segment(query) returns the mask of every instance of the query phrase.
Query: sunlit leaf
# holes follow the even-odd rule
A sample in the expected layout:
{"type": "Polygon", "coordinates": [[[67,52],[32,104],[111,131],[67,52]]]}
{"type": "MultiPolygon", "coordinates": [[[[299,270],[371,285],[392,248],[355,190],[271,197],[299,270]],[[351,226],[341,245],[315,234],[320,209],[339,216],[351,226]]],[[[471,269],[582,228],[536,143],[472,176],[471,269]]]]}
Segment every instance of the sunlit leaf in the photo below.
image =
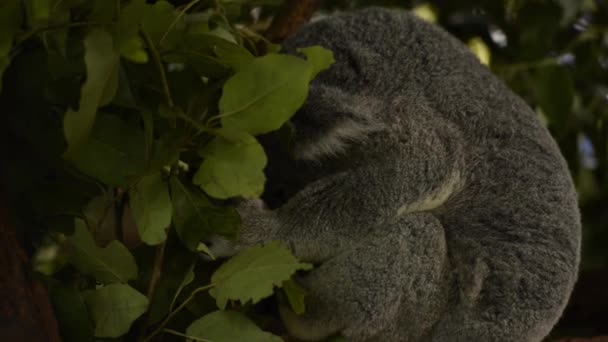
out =
{"type": "Polygon", "coordinates": [[[215,311],[193,322],[186,330],[186,335],[192,338],[189,341],[197,339],[204,341],[225,342],[245,341],[250,342],[280,342],[283,340],[279,337],[263,331],[244,315],[238,312],[230,311],[215,311]]]}
{"type": "Polygon", "coordinates": [[[214,297],[219,308],[223,309],[229,300],[237,300],[244,304],[249,302],[256,303],[260,300],[271,295],[274,287],[279,287],[298,270],[308,270],[312,268],[311,264],[300,263],[284,246],[277,242],[273,242],[263,246],[257,246],[244,250],[223,264],[213,275],[211,281],[215,286],[209,293],[214,297]]]}
{"type": "Polygon", "coordinates": [[[302,53],[306,56],[307,62],[311,64],[311,79],[314,79],[318,73],[329,68],[335,61],[332,51],[324,48],[320,46],[311,46],[313,47],[301,48],[297,51],[302,53]]]}
{"type": "Polygon", "coordinates": [[[205,192],[214,197],[224,199],[236,196],[251,198],[259,196],[263,191],[265,180],[263,170],[266,164],[267,160],[264,150],[254,137],[247,134],[223,131],[223,136],[216,137],[198,153],[205,159],[193,178],[194,184],[199,185],[205,192]]]}
{"type": "Polygon", "coordinates": [[[253,135],[265,133],[278,129],[289,119],[304,102],[308,93],[308,88],[311,72],[311,65],[305,61],[296,57],[284,55],[272,54],[256,59],[251,63],[243,67],[225,83],[219,105],[223,127],[230,129],[247,132],[253,135]]]}

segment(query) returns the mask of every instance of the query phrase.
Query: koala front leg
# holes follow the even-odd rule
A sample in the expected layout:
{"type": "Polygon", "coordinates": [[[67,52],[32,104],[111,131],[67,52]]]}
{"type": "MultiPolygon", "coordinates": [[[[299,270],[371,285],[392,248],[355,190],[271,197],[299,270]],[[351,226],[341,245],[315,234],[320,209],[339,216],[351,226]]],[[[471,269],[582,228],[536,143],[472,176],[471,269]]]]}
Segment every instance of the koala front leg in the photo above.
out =
{"type": "Polygon", "coordinates": [[[278,224],[273,211],[267,209],[265,203],[260,199],[249,199],[242,202],[236,207],[242,221],[242,227],[239,232],[239,236],[236,241],[229,240],[218,235],[214,235],[207,239],[207,245],[213,257],[218,258],[230,257],[245,248],[261,243],[273,240],[273,232],[278,224]]]}
{"type": "Polygon", "coordinates": [[[297,315],[284,306],[280,310],[282,319],[291,335],[300,339],[314,341],[339,333],[352,342],[373,341],[415,341],[429,329],[438,318],[447,298],[447,289],[445,279],[448,274],[446,241],[442,225],[431,213],[415,213],[379,227],[371,233],[358,245],[325,262],[314,270],[295,279],[307,290],[306,311],[303,315],[297,315]],[[407,327],[399,326],[400,316],[408,316],[407,327]]]}

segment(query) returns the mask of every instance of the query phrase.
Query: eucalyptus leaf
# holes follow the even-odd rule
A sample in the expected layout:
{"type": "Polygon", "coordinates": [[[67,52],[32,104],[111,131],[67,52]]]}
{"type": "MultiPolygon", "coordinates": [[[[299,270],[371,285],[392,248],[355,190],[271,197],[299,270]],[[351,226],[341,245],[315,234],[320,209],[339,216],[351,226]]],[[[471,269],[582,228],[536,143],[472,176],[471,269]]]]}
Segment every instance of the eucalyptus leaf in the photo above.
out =
{"type": "Polygon", "coordinates": [[[310,80],[314,79],[321,71],[328,69],[331,65],[335,63],[333,52],[320,46],[310,46],[312,47],[301,48],[296,51],[303,53],[306,57],[307,61],[311,64],[311,75],[310,80]]]}
{"type": "Polygon", "coordinates": [[[548,117],[550,125],[562,131],[568,127],[568,123],[571,118],[574,100],[574,84],[569,72],[566,68],[556,65],[542,68],[537,71],[535,80],[537,85],[536,90],[538,103],[548,117]]]}
{"type": "Polygon", "coordinates": [[[216,311],[200,318],[192,323],[186,330],[186,335],[191,338],[186,341],[194,341],[197,339],[204,341],[223,342],[245,341],[250,342],[281,342],[283,339],[262,330],[244,315],[238,312],[230,311],[216,311]]]}
{"type": "Polygon", "coordinates": [[[147,311],[148,305],[148,300],[145,296],[126,284],[112,284],[103,287],[97,290],[85,292],[85,302],[95,324],[95,336],[112,338],[121,336],[128,332],[130,327],[134,321],[147,311]]]}
{"type": "Polygon", "coordinates": [[[173,5],[167,1],[161,0],[145,7],[142,18],[142,28],[150,38],[154,44],[165,48],[169,48],[177,42],[176,40],[182,37],[179,31],[185,29],[185,21],[183,16],[179,17],[173,5]]]}
{"type": "Polygon", "coordinates": [[[133,0],[121,9],[119,18],[114,31],[114,36],[116,47],[122,56],[131,61],[137,63],[147,63],[148,59],[148,54],[144,48],[144,42],[139,34],[140,27],[141,25],[142,15],[146,10],[146,5],[145,0],[133,0]]]}
{"type": "Polygon", "coordinates": [[[142,178],[129,193],[130,197],[130,204],[135,222],[142,241],[150,245],[156,245],[162,243],[167,238],[167,230],[171,222],[173,211],[171,200],[169,196],[168,185],[161,177],[159,171],[142,178]]]}
{"type": "Polygon", "coordinates": [[[119,57],[113,46],[112,37],[105,31],[97,29],[90,32],[84,42],[85,48],[85,60],[87,72],[87,79],[83,86],[78,111],[69,109],[64,116],[64,132],[68,147],[63,155],[70,160],[82,147],[88,138],[94,123],[98,108],[106,103],[102,102],[112,98],[117,89],[119,57]]]}
{"type": "Polygon", "coordinates": [[[244,133],[231,132],[224,130],[198,153],[205,159],[193,178],[194,184],[198,185],[208,194],[216,198],[225,199],[232,197],[239,196],[250,198],[258,197],[263,192],[265,181],[263,170],[267,162],[264,150],[254,137],[244,133]]]}
{"type": "MultiPolygon", "coordinates": [[[[194,280],[194,274],[193,270],[198,256],[194,253],[190,252],[183,248],[166,248],[166,254],[163,266],[163,273],[159,280],[150,302],[149,319],[150,323],[154,323],[158,322],[167,315],[171,304],[175,304],[176,300],[182,289],[194,280]]],[[[170,245],[169,243],[168,247],[178,247],[178,245],[170,245]]]]}
{"type": "Polygon", "coordinates": [[[297,283],[293,279],[289,279],[283,282],[282,289],[286,296],[288,300],[289,305],[293,312],[299,315],[305,313],[305,301],[306,291],[297,283]]]}
{"type": "Polygon", "coordinates": [[[209,201],[199,190],[190,188],[179,179],[175,177],[170,180],[172,200],[174,211],[174,223],[177,234],[183,244],[193,251],[196,251],[200,241],[212,234],[219,234],[229,238],[236,238],[237,233],[240,225],[240,217],[234,208],[223,208],[212,205],[209,201]]]}
{"type": "Polygon", "coordinates": [[[49,280],[47,284],[50,299],[53,306],[53,310],[58,322],[63,341],[68,342],[93,342],[94,329],[92,320],[86,307],[84,299],[81,293],[75,290],[65,286],[56,280],[49,280]]]}
{"type": "Polygon", "coordinates": [[[135,279],[137,275],[137,266],[133,257],[129,251],[124,245],[117,241],[113,241],[104,248],[98,247],[95,242],[91,234],[82,220],[76,219],[75,230],[73,235],[69,237],[64,245],[68,257],[68,261],[84,274],[92,276],[101,283],[125,283],[130,280],[135,279]]]}
{"type": "Polygon", "coordinates": [[[142,129],[113,115],[105,114],[98,115],[92,130],[91,136],[82,148],[70,159],[76,168],[85,174],[94,178],[105,184],[117,186],[126,186],[137,176],[145,170],[146,163],[145,156],[145,141],[142,129]]]}
{"type": "Polygon", "coordinates": [[[228,129],[247,132],[253,135],[257,135],[279,129],[303,104],[307,97],[312,65],[294,56],[270,54],[263,57],[257,58],[251,63],[243,67],[225,83],[223,90],[223,94],[219,102],[222,126],[228,129]]]}
{"type": "Polygon", "coordinates": [[[312,265],[299,262],[286,247],[277,242],[272,242],[264,246],[254,246],[241,252],[223,264],[212,276],[211,281],[215,286],[209,293],[214,297],[219,308],[224,309],[229,300],[237,300],[244,304],[250,302],[254,304],[262,299],[272,295],[274,287],[281,287],[283,282],[287,280],[298,270],[310,270],[312,265]]]}
{"type": "Polygon", "coordinates": [[[28,21],[31,26],[41,26],[48,25],[49,18],[51,13],[51,0],[24,0],[27,9],[28,21]]]}

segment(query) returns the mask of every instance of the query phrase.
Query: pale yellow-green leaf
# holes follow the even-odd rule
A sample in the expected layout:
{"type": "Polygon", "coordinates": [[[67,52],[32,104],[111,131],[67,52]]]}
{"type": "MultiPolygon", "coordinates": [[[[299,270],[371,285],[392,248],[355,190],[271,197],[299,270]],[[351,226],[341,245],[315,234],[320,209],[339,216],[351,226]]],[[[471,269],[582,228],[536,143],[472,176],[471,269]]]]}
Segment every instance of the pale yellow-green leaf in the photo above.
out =
{"type": "Polygon", "coordinates": [[[249,302],[256,303],[262,299],[272,295],[274,287],[279,287],[297,271],[311,269],[312,265],[299,262],[288,249],[278,242],[271,242],[264,246],[255,246],[242,251],[231,259],[224,263],[212,276],[211,281],[215,286],[209,293],[214,297],[219,308],[223,310],[229,300],[237,300],[244,304],[249,302]]]}
{"type": "Polygon", "coordinates": [[[198,341],[231,342],[244,341],[251,342],[281,342],[283,339],[262,330],[257,326],[248,318],[241,313],[232,311],[217,311],[206,315],[193,322],[186,330],[186,335],[191,338],[186,341],[198,341]]]}

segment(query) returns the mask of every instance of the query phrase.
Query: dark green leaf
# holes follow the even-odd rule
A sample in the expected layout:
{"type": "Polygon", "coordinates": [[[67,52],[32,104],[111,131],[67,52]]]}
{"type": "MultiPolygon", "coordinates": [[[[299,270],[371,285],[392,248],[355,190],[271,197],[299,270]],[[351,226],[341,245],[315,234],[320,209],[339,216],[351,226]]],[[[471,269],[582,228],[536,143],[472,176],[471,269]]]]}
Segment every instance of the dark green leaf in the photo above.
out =
{"type": "Polygon", "coordinates": [[[67,111],[64,118],[64,132],[68,147],[65,153],[66,158],[71,159],[78,153],[85,143],[88,138],[94,123],[97,111],[99,107],[107,103],[108,99],[111,99],[116,91],[118,78],[118,55],[113,47],[112,38],[109,34],[102,30],[94,30],[87,37],[84,42],[85,48],[85,61],[87,69],[87,79],[82,88],[81,98],[78,111],[70,110],[67,111]]]}
{"type": "Polygon", "coordinates": [[[122,56],[136,63],[146,63],[148,60],[148,55],[144,47],[144,43],[139,34],[139,31],[141,23],[142,15],[146,10],[146,5],[145,0],[133,0],[121,9],[120,15],[114,33],[116,47],[122,56]]]}
{"type": "Polygon", "coordinates": [[[68,342],[93,342],[93,323],[85,305],[83,296],[78,292],[73,289],[68,288],[59,283],[58,281],[50,280],[49,289],[49,294],[53,307],[55,316],[58,322],[63,341],[68,342]]]}
{"type": "Polygon", "coordinates": [[[141,129],[124,121],[113,115],[105,114],[98,115],[90,137],[80,152],[71,158],[74,165],[82,172],[108,185],[125,186],[134,178],[142,173],[145,168],[145,146],[143,133],[141,129]]]}
{"type": "Polygon", "coordinates": [[[67,240],[65,244],[66,251],[68,255],[68,261],[84,274],[90,275],[100,282],[105,283],[126,282],[133,279],[137,276],[137,266],[133,257],[126,247],[117,241],[113,241],[104,248],[98,247],[92,237],[85,224],[82,220],[77,219],[74,235],[70,236],[67,240]]]}
{"type": "Polygon", "coordinates": [[[113,284],[102,287],[98,290],[85,292],[85,302],[95,324],[95,337],[118,337],[128,332],[130,325],[148,309],[148,299],[143,295],[129,286],[124,284],[113,284]]]}
{"type": "Polygon", "coordinates": [[[174,212],[174,222],[176,231],[180,239],[190,250],[195,251],[201,240],[213,233],[222,235],[231,238],[235,238],[240,224],[240,217],[234,208],[228,208],[216,207],[209,202],[199,190],[190,188],[174,176],[171,180],[171,190],[174,212]]]}
{"type": "Polygon", "coordinates": [[[19,32],[21,26],[22,20],[20,1],[16,0],[5,0],[0,3],[0,92],[2,89],[2,78],[4,71],[8,66],[10,62],[10,52],[12,47],[15,34],[19,32]]]}
{"type": "Polygon", "coordinates": [[[146,6],[142,18],[142,27],[153,43],[161,47],[168,48],[172,47],[182,35],[179,32],[185,29],[184,16],[178,17],[173,5],[166,1],[162,0],[150,5],[146,6]]]}
{"type": "Polygon", "coordinates": [[[305,311],[305,301],[306,291],[298,284],[292,279],[289,279],[283,282],[282,289],[286,296],[288,300],[290,307],[294,313],[298,314],[303,314],[305,311]]]}
{"type": "Polygon", "coordinates": [[[178,294],[181,290],[193,280],[194,276],[194,268],[197,255],[182,248],[173,248],[171,249],[166,249],[167,253],[173,251],[174,253],[166,256],[164,262],[162,275],[155,290],[151,301],[149,313],[149,319],[150,323],[155,323],[161,320],[168,312],[171,304],[175,304],[178,294]]]}
{"type": "Polygon", "coordinates": [[[568,70],[560,66],[550,66],[539,69],[536,74],[536,90],[538,103],[548,117],[550,125],[561,130],[567,128],[572,112],[572,108],[574,97],[574,84],[568,70]]]}

